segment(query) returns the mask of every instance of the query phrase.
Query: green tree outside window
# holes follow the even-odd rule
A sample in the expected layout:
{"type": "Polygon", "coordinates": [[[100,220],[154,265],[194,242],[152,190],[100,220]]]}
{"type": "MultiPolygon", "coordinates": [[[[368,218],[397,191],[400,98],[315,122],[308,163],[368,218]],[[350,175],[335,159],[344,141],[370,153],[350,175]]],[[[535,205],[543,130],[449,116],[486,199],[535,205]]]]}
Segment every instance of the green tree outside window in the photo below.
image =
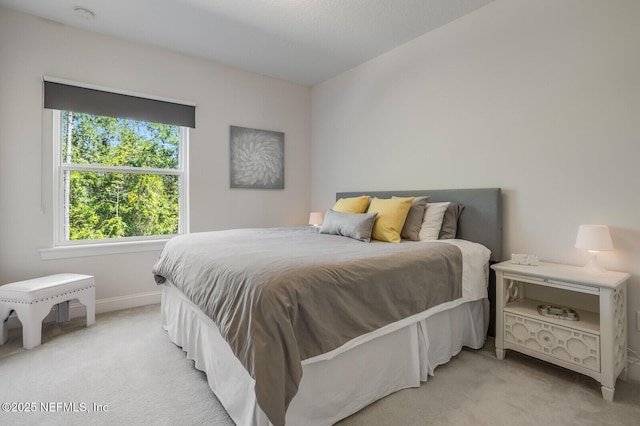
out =
{"type": "Polygon", "coordinates": [[[180,126],[85,114],[67,111],[61,111],[61,148],[64,191],[63,199],[63,241],[152,236],[177,234],[179,229],[180,197],[180,126]]]}

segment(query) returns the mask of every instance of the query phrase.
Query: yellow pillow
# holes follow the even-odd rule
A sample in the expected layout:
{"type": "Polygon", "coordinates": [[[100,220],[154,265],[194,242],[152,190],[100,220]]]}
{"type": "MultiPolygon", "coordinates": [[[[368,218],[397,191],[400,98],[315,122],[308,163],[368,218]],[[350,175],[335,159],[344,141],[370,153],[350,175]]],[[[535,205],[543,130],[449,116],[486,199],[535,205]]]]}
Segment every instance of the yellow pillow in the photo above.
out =
{"type": "Polygon", "coordinates": [[[351,213],[357,213],[355,214],[365,213],[369,204],[370,196],[363,195],[363,196],[348,198],[342,198],[337,201],[334,206],[332,210],[340,212],[351,213]]]}
{"type": "Polygon", "coordinates": [[[400,242],[401,238],[400,234],[402,230],[408,213],[414,199],[414,197],[400,198],[384,199],[374,198],[370,204],[367,213],[377,212],[378,214],[373,227],[372,234],[372,238],[377,240],[391,242],[400,242]]]}

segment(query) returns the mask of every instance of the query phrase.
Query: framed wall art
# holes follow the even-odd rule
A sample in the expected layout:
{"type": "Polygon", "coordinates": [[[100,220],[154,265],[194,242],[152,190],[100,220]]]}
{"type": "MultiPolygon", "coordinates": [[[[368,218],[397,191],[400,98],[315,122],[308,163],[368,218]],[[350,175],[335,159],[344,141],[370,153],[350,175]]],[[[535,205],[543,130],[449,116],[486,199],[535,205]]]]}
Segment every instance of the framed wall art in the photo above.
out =
{"type": "Polygon", "coordinates": [[[284,189],[284,132],[279,132],[234,126],[230,126],[230,188],[276,189],[284,189]]]}

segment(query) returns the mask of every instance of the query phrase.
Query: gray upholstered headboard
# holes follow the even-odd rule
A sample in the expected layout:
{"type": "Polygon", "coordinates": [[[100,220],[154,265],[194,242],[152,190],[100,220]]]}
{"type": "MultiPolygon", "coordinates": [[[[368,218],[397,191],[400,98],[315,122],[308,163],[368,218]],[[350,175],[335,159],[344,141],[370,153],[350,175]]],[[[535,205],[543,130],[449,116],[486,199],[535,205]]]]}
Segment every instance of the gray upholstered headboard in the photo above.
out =
{"type": "Polygon", "coordinates": [[[502,261],[502,201],[500,188],[482,188],[480,189],[460,189],[426,190],[380,191],[341,192],[336,194],[336,199],[364,195],[381,198],[389,198],[393,196],[430,196],[430,202],[443,202],[448,201],[462,203],[465,207],[459,219],[457,238],[468,240],[482,244],[491,250],[491,261],[502,261]]]}

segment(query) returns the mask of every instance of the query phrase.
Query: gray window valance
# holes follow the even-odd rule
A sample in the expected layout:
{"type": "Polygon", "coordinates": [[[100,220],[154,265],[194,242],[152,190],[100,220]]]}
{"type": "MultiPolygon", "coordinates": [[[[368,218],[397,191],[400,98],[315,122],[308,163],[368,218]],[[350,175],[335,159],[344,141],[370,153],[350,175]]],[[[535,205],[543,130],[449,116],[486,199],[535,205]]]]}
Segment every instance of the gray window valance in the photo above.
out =
{"type": "Polygon", "coordinates": [[[116,93],[44,80],[44,108],[79,112],[105,116],[176,125],[195,128],[195,106],[135,96],[116,93]]]}

